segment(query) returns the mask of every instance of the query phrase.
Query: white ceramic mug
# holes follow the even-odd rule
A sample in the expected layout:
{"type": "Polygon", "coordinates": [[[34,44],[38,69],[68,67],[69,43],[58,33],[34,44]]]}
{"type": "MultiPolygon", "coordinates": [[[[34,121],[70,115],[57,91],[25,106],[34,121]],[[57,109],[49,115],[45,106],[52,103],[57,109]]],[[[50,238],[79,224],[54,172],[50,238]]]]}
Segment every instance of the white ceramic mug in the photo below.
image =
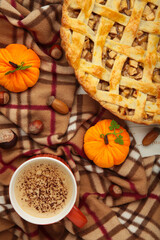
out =
{"type": "Polygon", "coordinates": [[[86,224],[87,220],[83,213],[75,206],[75,203],[77,195],[77,185],[73,174],[68,166],[63,159],[57,157],[50,154],[41,154],[38,156],[36,156],[28,160],[17,168],[17,169],[14,173],[11,179],[9,187],[9,194],[11,202],[12,205],[16,212],[25,220],[32,223],[40,225],[51,224],[55,223],[66,217],[72,221],[77,227],[82,227],[86,224]],[[51,217],[42,218],[40,217],[36,217],[29,214],[22,209],[18,203],[16,199],[15,192],[15,183],[18,176],[22,170],[26,170],[24,169],[30,165],[30,164],[38,162],[43,160],[44,161],[46,160],[56,164],[58,166],[62,168],[65,172],[69,174],[71,180],[72,186],[72,192],[71,197],[69,201],[62,210],[62,211],[58,213],[58,214],[51,217]]]}

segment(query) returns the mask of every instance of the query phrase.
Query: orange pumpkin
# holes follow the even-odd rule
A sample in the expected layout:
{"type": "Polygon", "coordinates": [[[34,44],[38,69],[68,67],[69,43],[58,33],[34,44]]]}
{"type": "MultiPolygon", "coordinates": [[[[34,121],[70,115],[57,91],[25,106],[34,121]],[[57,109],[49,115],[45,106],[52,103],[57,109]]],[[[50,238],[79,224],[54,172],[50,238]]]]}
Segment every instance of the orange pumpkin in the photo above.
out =
{"type": "Polygon", "coordinates": [[[110,119],[106,119],[101,121],[100,121],[96,124],[88,129],[85,134],[84,139],[84,149],[85,153],[89,159],[94,161],[93,162],[98,166],[104,168],[109,168],[115,165],[118,165],[122,163],[126,158],[128,154],[129,150],[130,142],[130,138],[128,132],[115,121],[110,119]]]}
{"type": "Polygon", "coordinates": [[[39,75],[40,60],[36,53],[32,50],[21,44],[10,44],[5,48],[1,48],[0,51],[0,85],[4,86],[7,89],[12,92],[20,92],[24,91],[29,87],[31,87],[35,85],[38,79],[39,75]]]}

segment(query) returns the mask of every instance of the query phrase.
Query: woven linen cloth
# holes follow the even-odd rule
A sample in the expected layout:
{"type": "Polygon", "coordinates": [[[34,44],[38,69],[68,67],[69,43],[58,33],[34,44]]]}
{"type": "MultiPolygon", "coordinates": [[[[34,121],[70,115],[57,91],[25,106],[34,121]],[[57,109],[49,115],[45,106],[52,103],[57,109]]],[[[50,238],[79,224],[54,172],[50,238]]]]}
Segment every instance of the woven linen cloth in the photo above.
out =
{"type": "Polygon", "coordinates": [[[160,176],[159,172],[160,166],[160,156],[154,156],[146,158],[142,158],[135,146],[135,140],[131,137],[131,143],[129,155],[123,164],[107,169],[103,169],[98,167],[91,161],[86,158],[83,151],[83,137],[87,129],[98,121],[107,118],[114,119],[125,127],[125,123],[112,115],[87,95],[81,95],[77,94],[78,84],[72,68],[68,66],[63,53],[62,60],[56,61],[50,56],[49,51],[52,45],[60,42],[59,30],[61,17],[62,1],[58,0],[0,0],[0,47],[2,48],[12,43],[20,43],[34,50],[39,56],[41,60],[40,73],[39,79],[36,85],[22,93],[10,93],[11,98],[9,103],[4,106],[0,106],[0,129],[12,129],[18,135],[18,141],[15,147],[8,150],[0,149],[0,240],[26,240],[30,239],[37,240],[77,240],[81,239],[90,240],[101,240],[105,239],[112,240],[134,240],[138,239],[151,240],[160,240],[160,176]],[[47,153],[56,155],[62,157],[70,166],[76,179],[78,188],[78,194],[76,204],[86,216],[88,221],[86,225],[80,229],[76,227],[66,218],[57,223],[43,226],[38,226],[27,222],[20,218],[11,206],[8,193],[8,186],[12,175],[16,168],[32,156],[40,153],[47,153]],[[70,110],[67,115],[60,115],[46,105],[46,101],[49,95],[55,96],[68,104],[70,110]],[[39,134],[34,136],[28,133],[29,122],[39,118],[44,124],[44,130],[39,134]],[[107,189],[111,183],[115,183],[121,187],[123,191],[122,197],[116,200],[112,198],[107,189]]]}

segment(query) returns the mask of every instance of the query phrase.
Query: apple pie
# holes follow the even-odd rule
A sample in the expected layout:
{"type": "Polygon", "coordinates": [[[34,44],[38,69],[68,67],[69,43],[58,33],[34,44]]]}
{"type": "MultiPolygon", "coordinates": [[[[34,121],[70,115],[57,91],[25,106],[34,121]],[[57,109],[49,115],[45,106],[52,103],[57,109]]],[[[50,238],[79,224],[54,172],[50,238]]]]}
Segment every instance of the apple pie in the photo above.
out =
{"type": "Polygon", "coordinates": [[[77,79],[87,93],[104,107],[120,118],[138,123],[151,124],[160,123],[160,0],[65,0],[64,0],[62,12],[62,24],[60,32],[62,41],[62,46],[64,49],[69,63],[74,68],[77,79]]]}

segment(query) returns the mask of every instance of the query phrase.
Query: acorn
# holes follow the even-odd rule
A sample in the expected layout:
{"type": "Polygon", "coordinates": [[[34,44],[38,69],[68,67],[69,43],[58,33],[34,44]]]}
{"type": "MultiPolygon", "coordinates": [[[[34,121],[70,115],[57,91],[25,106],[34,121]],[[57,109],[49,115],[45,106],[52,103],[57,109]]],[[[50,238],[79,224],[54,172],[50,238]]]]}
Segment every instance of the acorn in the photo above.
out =
{"type": "Polygon", "coordinates": [[[108,190],[110,194],[113,198],[120,198],[121,197],[123,193],[121,187],[117,185],[113,184],[111,185],[110,185],[108,190]]]}
{"type": "Polygon", "coordinates": [[[61,46],[57,44],[56,44],[52,46],[50,50],[50,54],[54,59],[59,60],[62,56],[62,52],[63,54],[61,46]]]}
{"type": "Polygon", "coordinates": [[[147,134],[143,139],[142,142],[143,146],[147,146],[154,142],[156,139],[160,134],[160,128],[156,127],[155,127],[148,133],[147,134]]]}
{"type": "Polygon", "coordinates": [[[50,96],[47,101],[47,105],[52,107],[53,109],[59,113],[64,115],[68,113],[69,112],[69,108],[68,108],[67,104],[60,100],[55,98],[54,96],[50,96]]]}
{"type": "Polygon", "coordinates": [[[41,120],[35,120],[29,123],[29,133],[31,134],[35,134],[35,135],[40,133],[43,129],[44,126],[41,120]]]}
{"type": "Polygon", "coordinates": [[[8,92],[4,91],[0,91],[0,105],[4,105],[8,103],[10,99],[10,96],[8,92]]]}
{"type": "Polygon", "coordinates": [[[0,132],[0,148],[7,149],[14,147],[16,145],[18,138],[16,134],[10,129],[1,129],[0,132]]]}

